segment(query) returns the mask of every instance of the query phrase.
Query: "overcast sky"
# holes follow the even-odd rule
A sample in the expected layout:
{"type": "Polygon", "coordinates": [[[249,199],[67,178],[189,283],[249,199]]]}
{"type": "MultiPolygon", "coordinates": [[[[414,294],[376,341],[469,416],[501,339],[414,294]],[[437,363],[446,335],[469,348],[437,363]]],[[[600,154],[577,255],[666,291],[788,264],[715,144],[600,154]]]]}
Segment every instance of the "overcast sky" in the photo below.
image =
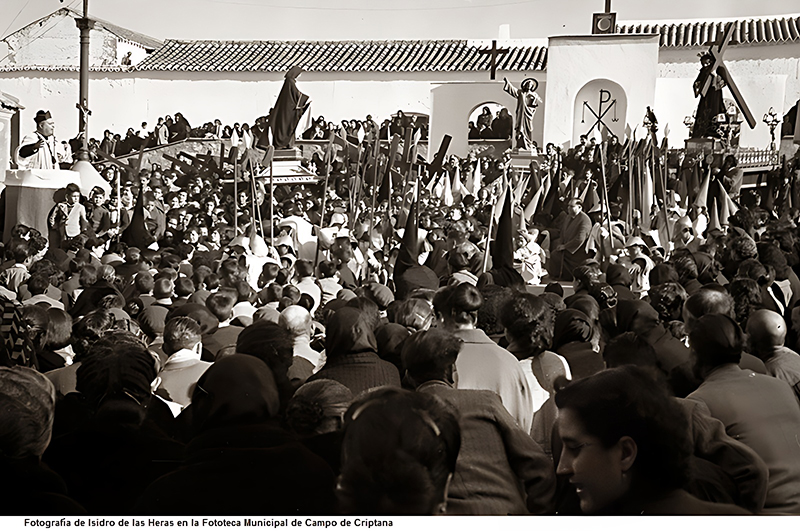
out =
{"type": "MultiPolygon", "coordinates": [[[[603,11],[605,0],[236,0],[90,0],[90,15],[160,39],[280,40],[405,39],[497,39],[499,25],[510,24],[511,38],[544,38],[550,35],[589,33],[591,25],[591,13],[603,11]]],[[[612,0],[612,11],[618,12],[618,21],[635,20],[698,19],[779,15],[800,12],[800,2],[796,0],[612,0]]],[[[4,36],[64,6],[72,6],[82,10],[82,0],[1,0],[3,5],[0,29],[4,36]]]]}

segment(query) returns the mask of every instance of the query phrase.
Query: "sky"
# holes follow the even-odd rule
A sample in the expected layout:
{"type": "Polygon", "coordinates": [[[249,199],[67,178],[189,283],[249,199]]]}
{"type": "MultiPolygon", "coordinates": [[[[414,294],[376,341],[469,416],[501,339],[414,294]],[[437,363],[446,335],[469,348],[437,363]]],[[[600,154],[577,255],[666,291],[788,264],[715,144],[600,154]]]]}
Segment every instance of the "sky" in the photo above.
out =
{"type": "MultiPolygon", "coordinates": [[[[159,39],[275,40],[490,39],[499,37],[499,26],[510,24],[510,37],[514,39],[545,38],[550,35],[583,34],[591,32],[591,13],[604,11],[604,0],[89,0],[89,15],[159,39]]],[[[709,19],[781,15],[800,12],[799,0],[612,0],[612,11],[617,12],[617,21],[639,20],[709,19]]],[[[2,37],[64,6],[70,6],[82,10],[83,0],[2,0],[3,7],[0,28],[2,37]]]]}

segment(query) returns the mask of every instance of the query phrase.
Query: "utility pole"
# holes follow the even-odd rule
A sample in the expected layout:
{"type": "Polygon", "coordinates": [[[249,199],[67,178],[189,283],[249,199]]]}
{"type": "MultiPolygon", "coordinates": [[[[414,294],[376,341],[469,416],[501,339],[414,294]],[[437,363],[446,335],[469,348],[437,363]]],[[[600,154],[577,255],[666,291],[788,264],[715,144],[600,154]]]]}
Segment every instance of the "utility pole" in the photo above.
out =
{"type": "Polygon", "coordinates": [[[80,31],[80,67],[79,90],[79,101],[77,105],[79,112],[78,130],[82,135],[82,142],[76,158],[80,161],[89,161],[88,134],[88,117],[91,113],[89,110],[88,98],[89,94],[90,40],[90,32],[95,23],[88,18],[88,8],[89,0],[83,0],[83,18],[76,18],[76,24],[80,31]]]}

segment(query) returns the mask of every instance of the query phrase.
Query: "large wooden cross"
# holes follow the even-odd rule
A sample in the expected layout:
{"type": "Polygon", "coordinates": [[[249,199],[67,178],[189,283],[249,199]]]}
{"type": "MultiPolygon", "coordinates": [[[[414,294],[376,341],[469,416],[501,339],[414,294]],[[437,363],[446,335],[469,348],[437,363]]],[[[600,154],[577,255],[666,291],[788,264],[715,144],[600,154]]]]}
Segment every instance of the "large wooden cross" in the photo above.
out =
{"type": "Polygon", "coordinates": [[[713,63],[705,80],[700,93],[705,96],[710,88],[712,80],[710,73],[715,72],[725,81],[737,105],[742,112],[747,122],[752,130],[755,126],[757,122],[723,62],[723,56],[730,43],[734,28],[734,23],[728,23],[721,38],[715,43],[711,45],[709,52],[713,59],[713,63]]]}
{"type": "Polygon", "coordinates": [[[509,53],[509,48],[497,48],[497,41],[492,39],[492,45],[491,49],[484,50],[480,50],[477,52],[484,55],[488,53],[491,57],[491,61],[490,63],[491,69],[490,80],[496,80],[497,56],[509,53]]]}

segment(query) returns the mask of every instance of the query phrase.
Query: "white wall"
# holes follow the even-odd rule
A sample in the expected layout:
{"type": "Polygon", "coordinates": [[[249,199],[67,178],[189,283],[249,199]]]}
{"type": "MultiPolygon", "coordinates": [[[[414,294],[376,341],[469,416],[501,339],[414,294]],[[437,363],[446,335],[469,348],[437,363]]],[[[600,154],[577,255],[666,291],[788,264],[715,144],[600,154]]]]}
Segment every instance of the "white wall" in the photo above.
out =
{"type": "Polygon", "coordinates": [[[562,145],[570,144],[573,134],[573,123],[575,99],[579,90],[587,83],[595,79],[608,79],[618,84],[624,89],[628,100],[626,121],[633,126],[640,122],[648,105],[652,106],[655,98],[655,83],[658,72],[658,35],[591,35],[554,37],[549,38],[546,94],[547,108],[544,124],[544,137],[546,141],[562,145]]]}
{"type": "MultiPolygon", "coordinates": [[[[137,129],[144,120],[152,130],[159,116],[181,112],[193,126],[219,118],[225,124],[252,122],[259,116],[266,115],[274,104],[283,82],[283,73],[116,72],[112,73],[90,72],[89,102],[92,113],[89,124],[90,137],[100,138],[105,128],[123,134],[129,126],[137,129]]],[[[364,73],[348,74],[348,80],[335,79],[342,73],[305,72],[297,79],[298,88],[311,97],[310,116],[324,115],[327,120],[362,119],[369,113],[378,122],[399,110],[431,114],[431,89],[438,84],[461,80],[486,80],[487,72],[386,74],[364,73]]],[[[57,122],[57,137],[68,138],[77,134],[78,72],[0,72],[0,90],[17,95],[26,108],[21,115],[22,132],[33,127],[33,118],[38,109],[49,109],[57,122]]],[[[507,105],[513,104],[513,100],[503,92],[500,82],[496,100],[507,105]]],[[[515,72],[514,82],[518,83],[524,77],[515,72]]]]}

